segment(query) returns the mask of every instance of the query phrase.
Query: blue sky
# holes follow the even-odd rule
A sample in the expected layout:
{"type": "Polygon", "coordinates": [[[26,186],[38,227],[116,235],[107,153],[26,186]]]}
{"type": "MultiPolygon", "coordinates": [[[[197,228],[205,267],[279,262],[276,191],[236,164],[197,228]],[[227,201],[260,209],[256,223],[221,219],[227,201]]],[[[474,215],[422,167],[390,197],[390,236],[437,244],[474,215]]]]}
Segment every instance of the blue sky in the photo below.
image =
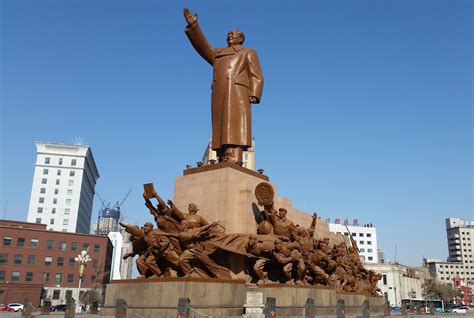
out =
{"type": "MultiPolygon", "coordinates": [[[[130,222],[142,223],[149,219],[141,197],[143,183],[152,182],[164,197],[171,198],[174,180],[186,166],[200,160],[210,135],[210,95],[211,67],[194,52],[184,33],[183,6],[198,14],[200,23],[210,42],[216,47],[224,46],[227,30],[238,28],[246,33],[246,45],[257,50],[265,78],[265,85],[261,104],[253,107],[253,133],[256,140],[256,168],[263,168],[277,186],[278,194],[291,199],[295,207],[310,212],[316,211],[324,218],[359,219],[360,223],[373,223],[377,228],[380,247],[392,261],[397,247],[397,260],[408,265],[420,265],[423,257],[445,258],[447,254],[444,219],[451,216],[473,219],[472,156],[472,3],[466,0],[276,1],[221,1],[1,0],[1,87],[0,212],[10,219],[26,220],[34,166],[36,140],[70,143],[76,137],[83,137],[92,148],[100,174],[96,189],[106,201],[121,200],[129,189],[133,189],[123,208],[130,222]]],[[[101,203],[96,199],[93,206],[95,217],[101,203]]]]}

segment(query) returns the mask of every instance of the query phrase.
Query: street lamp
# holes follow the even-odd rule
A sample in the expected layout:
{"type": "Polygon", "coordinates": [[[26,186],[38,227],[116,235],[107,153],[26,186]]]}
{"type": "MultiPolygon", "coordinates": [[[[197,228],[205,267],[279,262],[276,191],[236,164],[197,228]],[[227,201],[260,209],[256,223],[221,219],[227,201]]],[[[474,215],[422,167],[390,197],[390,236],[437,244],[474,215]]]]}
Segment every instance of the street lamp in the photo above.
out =
{"type": "Polygon", "coordinates": [[[82,278],[85,266],[91,261],[91,259],[87,253],[88,252],[84,250],[76,257],[75,258],[75,262],[79,264],[79,276],[78,295],[77,304],[79,304],[80,293],[81,285],[82,278]]]}

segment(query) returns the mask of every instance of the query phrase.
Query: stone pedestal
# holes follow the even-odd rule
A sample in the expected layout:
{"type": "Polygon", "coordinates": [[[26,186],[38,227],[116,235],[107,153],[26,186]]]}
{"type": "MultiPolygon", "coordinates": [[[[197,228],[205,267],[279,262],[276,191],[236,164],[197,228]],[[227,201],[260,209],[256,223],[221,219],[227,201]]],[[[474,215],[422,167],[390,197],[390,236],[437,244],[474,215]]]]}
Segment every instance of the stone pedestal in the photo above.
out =
{"type": "Polygon", "coordinates": [[[243,282],[229,280],[186,278],[160,278],[158,279],[134,280],[124,280],[114,281],[107,285],[107,289],[104,308],[98,313],[102,316],[114,316],[116,303],[116,299],[123,299],[127,305],[127,317],[160,318],[173,318],[177,317],[179,298],[188,298],[191,309],[205,315],[216,317],[234,317],[243,316],[248,292],[263,294],[263,299],[275,298],[277,306],[276,311],[277,317],[290,317],[303,316],[308,298],[314,299],[316,316],[334,316],[336,312],[336,304],[339,299],[344,299],[346,315],[360,316],[364,300],[370,301],[372,315],[382,315],[383,309],[384,297],[368,297],[359,294],[338,292],[334,290],[319,287],[271,284],[259,286],[247,285],[243,282]]]}
{"type": "MultiPolygon", "coordinates": [[[[217,164],[188,169],[184,171],[183,176],[176,177],[174,188],[174,202],[182,211],[186,211],[189,203],[195,203],[201,211],[197,212],[209,221],[220,221],[226,228],[227,233],[239,233],[256,234],[257,225],[256,220],[262,207],[258,206],[254,192],[257,185],[261,182],[269,182],[275,188],[275,195],[274,204],[276,209],[281,208],[288,209],[287,217],[300,226],[309,227],[312,221],[311,214],[296,209],[291,206],[291,201],[277,195],[277,187],[269,180],[268,176],[259,173],[230,163],[219,163],[217,164]]],[[[340,242],[342,238],[330,233],[328,225],[322,219],[317,222],[315,237],[320,238],[329,237],[334,242],[340,242]]]]}

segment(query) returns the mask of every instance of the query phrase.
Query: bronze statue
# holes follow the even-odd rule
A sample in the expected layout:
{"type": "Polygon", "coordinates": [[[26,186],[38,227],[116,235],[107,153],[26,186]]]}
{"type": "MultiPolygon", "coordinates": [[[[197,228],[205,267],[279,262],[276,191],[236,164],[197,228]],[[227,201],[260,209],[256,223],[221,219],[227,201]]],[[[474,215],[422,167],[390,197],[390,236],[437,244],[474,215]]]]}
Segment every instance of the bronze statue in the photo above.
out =
{"type": "Polygon", "coordinates": [[[211,100],[212,130],[212,149],[217,152],[218,160],[242,164],[242,152],[252,146],[251,113],[251,105],[260,103],[263,86],[263,78],[257,54],[254,50],[242,47],[245,37],[242,31],[236,30],[229,31],[227,35],[227,48],[213,48],[209,43],[200,28],[197,17],[184,8],[184,16],[187,23],[185,32],[195,50],[213,67],[212,93],[211,100]]]}

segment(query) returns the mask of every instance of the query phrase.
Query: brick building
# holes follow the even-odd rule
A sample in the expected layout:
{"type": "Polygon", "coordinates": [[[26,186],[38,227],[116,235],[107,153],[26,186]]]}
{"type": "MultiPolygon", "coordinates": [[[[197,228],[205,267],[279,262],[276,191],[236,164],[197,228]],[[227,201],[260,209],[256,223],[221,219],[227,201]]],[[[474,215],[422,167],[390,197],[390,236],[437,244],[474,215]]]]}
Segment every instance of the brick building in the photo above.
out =
{"type": "Polygon", "coordinates": [[[65,303],[68,293],[77,300],[80,293],[92,288],[105,290],[105,286],[109,281],[113,247],[108,237],[94,235],[52,231],[46,230],[46,225],[16,221],[0,220],[0,303],[6,304],[14,302],[23,303],[25,297],[31,298],[34,306],[39,306],[41,301],[41,292],[44,287],[44,296],[52,299],[52,305],[65,303]],[[85,268],[80,290],[78,289],[79,279],[79,266],[73,259],[85,249],[92,260],[85,268]]]}

